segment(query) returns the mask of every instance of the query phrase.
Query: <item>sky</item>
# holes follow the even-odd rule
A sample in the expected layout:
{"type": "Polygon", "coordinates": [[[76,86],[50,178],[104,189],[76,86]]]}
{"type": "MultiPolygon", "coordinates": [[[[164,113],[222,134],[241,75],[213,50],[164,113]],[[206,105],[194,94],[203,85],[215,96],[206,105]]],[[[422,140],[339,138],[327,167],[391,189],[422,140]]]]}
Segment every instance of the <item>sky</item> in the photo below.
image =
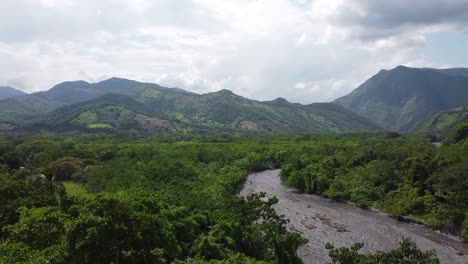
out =
{"type": "Polygon", "coordinates": [[[381,69],[390,69],[397,66],[449,68],[454,67],[468,67],[468,0],[397,0],[387,1],[365,0],[93,0],[0,0],[0,85],[7,85],[29,92],[46,90],[63,81],[78,80],[98,82],[115,76],[203,93],[226,89],[251,99],[270,100],[280,97],[298,103],[327,102],[347,94],[381,69]]]}

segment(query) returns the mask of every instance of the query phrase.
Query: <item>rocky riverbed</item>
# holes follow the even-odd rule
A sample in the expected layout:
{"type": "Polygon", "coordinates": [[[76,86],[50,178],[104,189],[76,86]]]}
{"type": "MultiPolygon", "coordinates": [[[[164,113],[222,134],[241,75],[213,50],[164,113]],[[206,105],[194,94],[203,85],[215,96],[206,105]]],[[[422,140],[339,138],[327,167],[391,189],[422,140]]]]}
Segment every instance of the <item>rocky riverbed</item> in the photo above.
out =
{"type": "Polygon", "coordinates": [[[357,242],[365,242],[362,252],[374,252],[380,250],[388,250],[396,247],[403,236],[408,237],[417,244],[420,249],[425,250],[435,249],[441,263],[468,264],[468,245],[463,243],[456,238],[445,235],[417,224],[401,222],[383,213],[362,209],[353,205],[334,201],[316,196],[299,193],[294,189],[282,185],[279,176],[280,170],[271,170],[249,175],[240,195],[247,195],[251,193],[265,192],[269,196],[275,196],[280,200],[275,208],[279,214],[284,214],[290,221],[287,228],[300,233],[310,241],[300,249],[299,253],[305,263],[327,263],[330,259],[324,245],[329,242],[338,247],[344,246],[348,247],[357,242]]]}

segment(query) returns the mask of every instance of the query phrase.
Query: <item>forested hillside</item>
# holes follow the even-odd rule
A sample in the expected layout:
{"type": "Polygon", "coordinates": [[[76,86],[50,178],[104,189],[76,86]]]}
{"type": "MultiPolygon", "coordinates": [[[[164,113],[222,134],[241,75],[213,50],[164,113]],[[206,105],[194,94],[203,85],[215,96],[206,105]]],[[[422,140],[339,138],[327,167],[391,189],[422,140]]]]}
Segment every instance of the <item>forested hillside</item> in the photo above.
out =
{"type": "Polygon", "coordinates": [[[382,130],[379,126],[363,117],[332,103],[317,103],[308,105],[294,104],[280,98],[273,101],[264,102],[248,99],[225,90],[200,95],[176,88],[168,88],[157,85],[118,78],[112,78],[98,83],[90,83],[82,81],[66,82],[54,86],[50,90],[17,97],[8,103],[0,101],[0,110],[8,115],[0,115],[0,130],[15,131],[53,131],[110,132],[142,135],[157,132],[168,132],[199,133],[229,131],[272,132],[318,132],[322,133],[374,131],[382,130]],[[23,108],[28,108],[25,116],[23,108]],[[13,117],[16,122],[10,122],[13,117]]]}
{"type": "Polygon", "coordinates": [[[435,136],[439,138],[446,134],[455,126],[463,123],[468,122],[468,104],[461,106],[444,111],[440,112],[429,117],[416,124],[415,127],[410,131],[415,132],[424,133],[435,136]]]}
{"type": "Polygon", "coordinates": [[[390,70],[381,70],[349,94],[335,100],[336,103],[375,122],[385,128],[397,131],[407,132],[411,130],[415,124],[433,114],[468,103],[468,69],[464,68],[444,69],[418,68],[412,68],[403,66],[399,66],[390,70]]]}

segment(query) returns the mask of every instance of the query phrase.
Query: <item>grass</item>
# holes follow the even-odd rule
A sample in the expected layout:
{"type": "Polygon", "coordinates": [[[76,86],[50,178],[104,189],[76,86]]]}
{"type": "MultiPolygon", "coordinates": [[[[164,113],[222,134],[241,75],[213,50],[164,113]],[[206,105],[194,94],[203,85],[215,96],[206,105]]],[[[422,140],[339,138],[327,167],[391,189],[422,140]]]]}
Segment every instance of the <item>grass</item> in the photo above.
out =
{"type": "Polygon", "coordinates": [[[82,125],[86,125],[91,124],[97,121],[97,116],[96,112],[92,110],[88,110],[88,111],[82,113],[74,120],[73,121],[74,123],[82,125]]]}

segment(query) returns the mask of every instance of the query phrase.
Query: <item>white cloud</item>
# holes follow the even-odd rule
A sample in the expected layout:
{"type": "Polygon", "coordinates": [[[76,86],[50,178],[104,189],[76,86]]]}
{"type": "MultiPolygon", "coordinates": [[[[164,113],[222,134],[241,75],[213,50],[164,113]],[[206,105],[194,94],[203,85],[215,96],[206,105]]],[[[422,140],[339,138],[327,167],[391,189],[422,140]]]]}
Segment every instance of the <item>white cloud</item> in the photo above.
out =
{"type": "Polygon", "coordinates": [[[302,46],[305,42],[307,39],[307,35],[304,31],[297,40],[296,42],[296,46],[302,46]]]}
{"type": "Polygon", "coordinates": [[[226,88],[245,96],[261,100],[269,100],[280,96],[296,102],[329,101],[352,90],[357,85],[382,68],[390,68],[399,64],[439,66],[430,63],[430,58],[414,57],[415,51],[427,45],[426,34],[434,31],[457,30],[466,19],[468,7],[460,0],[446,1],[414,1],[414,6],[425,10],[429,15],[420,14],[412,9],[407,1],[395,1],[378,4],[374,1],[316,0],[247,0],[229,1],[207,0],[104,0],[100,1],[88,0],[77,1],[57,0],[18,0],[0,2],[0,10],[10,10],[0,16],[0,84],[6,84],[30,91],[44,90],[61,81],[80,79],[95,81],[114,76],[159,83],[171,87],[176,86],[198,92],[208,92],[226,88]]]}

